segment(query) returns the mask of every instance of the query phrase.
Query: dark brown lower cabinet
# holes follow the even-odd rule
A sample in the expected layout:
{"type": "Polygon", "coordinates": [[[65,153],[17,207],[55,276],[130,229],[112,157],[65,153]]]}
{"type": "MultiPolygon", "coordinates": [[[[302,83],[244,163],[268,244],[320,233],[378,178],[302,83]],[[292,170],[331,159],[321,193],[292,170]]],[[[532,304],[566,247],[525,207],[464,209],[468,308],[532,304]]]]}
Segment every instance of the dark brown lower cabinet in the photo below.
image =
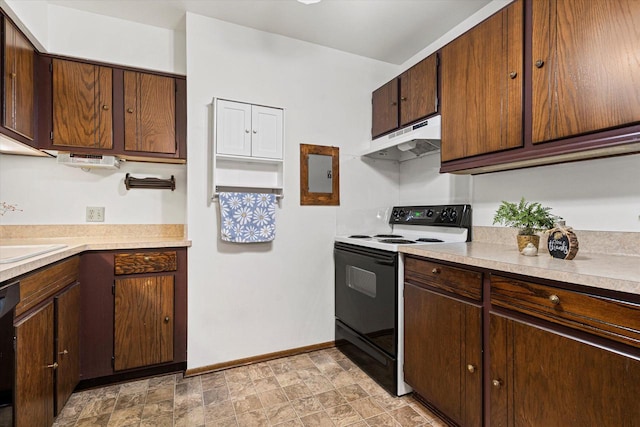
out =
{"type": "Polygon", "coordinates": [[[640,405],[637,400],[640,395],[640,361],[592,344],[587,343],[516,320],[496,314],[490,314],[490,423],[491,427],[548,426],[579,427],[589,426],[608,427],[630,427],[640,425],[640,405]]]}
{"type": "Polygon", "coordinates": [[[410,283],[405,283],[404,294],[405,316],[405,346],[404,369],[405,380],[420,396],[441,413],[459,425],[472,427],[482,426],[482,310],[480,306],[458,300],[410,283]]]}
{"type": "Polygon", "coordinates": [[[173,361],[174,311],[174,275],[163,275],[161,276],[124,278],[115,280],[114,343],[114,370],[118,371],[173,361]]]}
{"type": "Polygon", "coordinates": [[[54,356],[54,302],[50,302],[43,307],[15,324],[16,350],[15,420],[16,427],[48,427],[53,423],[54,415],[54,396],[53,392],[55,363],[54,356]]]}
{"type": "Polygon", "coordinates": [[[56,372],[56,415],[60,413],[79,381],[80,369],[80,284],[75,284],[61,294],[55,297],[56,325],[57,338],[56,343],[56,350],[58,365],[56,372]]]}

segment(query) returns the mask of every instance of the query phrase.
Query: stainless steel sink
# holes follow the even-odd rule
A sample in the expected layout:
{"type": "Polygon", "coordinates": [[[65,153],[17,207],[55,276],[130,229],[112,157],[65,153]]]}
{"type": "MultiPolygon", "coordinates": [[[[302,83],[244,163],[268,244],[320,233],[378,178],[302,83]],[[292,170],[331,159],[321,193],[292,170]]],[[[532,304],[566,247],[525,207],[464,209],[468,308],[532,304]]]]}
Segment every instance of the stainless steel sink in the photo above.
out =
{"type": "Polygon", "coordinates": [[[48,245],[10,245],[4,246],[0,245],[0,264],[12,263],[40,255],[67,247],[65,244],[50,244],[48,245]]]}

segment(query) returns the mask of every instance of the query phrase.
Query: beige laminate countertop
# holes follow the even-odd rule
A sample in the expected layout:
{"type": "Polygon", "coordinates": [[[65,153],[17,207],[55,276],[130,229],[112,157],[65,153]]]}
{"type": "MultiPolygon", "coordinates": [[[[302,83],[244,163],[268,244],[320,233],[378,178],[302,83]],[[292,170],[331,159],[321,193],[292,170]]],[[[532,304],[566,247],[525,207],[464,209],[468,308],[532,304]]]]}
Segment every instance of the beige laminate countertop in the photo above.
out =
{"type": "Polygon", "coordinates": [[[546,252],[542,252],[534,257],[524,256],[520,254],[515,246],[479,242],[413,246],[400,246],[399,251],[406,254],[411,254],[439,260],[544,279],[570,283],[604,289],[636,294],[640,294],[640,257],[636,256],[610,255],[594,253],[580,253],[572,260],[565,260],[553,258],[546,252]]]}
{"type": "Polygon", "coordinates": [[[3,239],[0,246],[9,245],[40,245],[61,244],[68,245],[61,249],[12,263],[0,264],[0,283],[9,280],[47,265],[85,251],[161,248],[168,247],[191,247],[191,241],[184,238],[172,237],[139,237],[128,236],[94,237],[70,237],[3,239]]]}

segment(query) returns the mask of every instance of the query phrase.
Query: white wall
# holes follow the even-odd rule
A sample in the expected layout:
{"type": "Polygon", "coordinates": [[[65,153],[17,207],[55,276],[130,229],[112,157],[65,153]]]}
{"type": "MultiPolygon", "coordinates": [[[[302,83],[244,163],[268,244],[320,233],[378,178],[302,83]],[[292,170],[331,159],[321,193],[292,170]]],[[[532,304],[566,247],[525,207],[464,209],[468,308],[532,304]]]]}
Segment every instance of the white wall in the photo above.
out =
{"type": "Polygon", "coordinates": [[[46,0],[32,0],[28,1],[20,0],[0,0],[0,6],[12,19],[31,41],[35,47],[41,51],[46,51],[48,44],[48,30],[49,26],[48,17],[48,6],[46,0]]]}
{"type": "Polygon", "coordinates": [[[188,213],[189,237],[193,242],[189,255],[189,303],[188,366],[192,368],[333,340],[333,273],[332,248],[338,210],[355,207],[353,200],[364,201],[370,207],[391,205],[397,196],[397,181],[393,176],[389,179],[364,163],[354,154],[361,151],[369,139],[370,111],[364,107],[370,103],[371,88],[391,66],[334,50],[254,30],[193,14],[186,14],[189,158],[188,163],[188,213]],[[276,239],[273,243],[246,245],[224,243],[219,240],[217,204],[208,205],[207,182],[208,135],[210,126],[209,104],[214,96],[285,108],[285,177],[284,196],[276,215],[276,239]],[[338,146],[341,151],[341,207],[299,205],[299,143],[338,146]]]}
{"type": "Polygon", "coordinates": [[[124,162],[119,170],[94,170],[89,172],[57,164],[55,159],[0,154],[0,201],[17,205],[21,211],[8,212],[0,218],[1,225],[58,224],[85,224],[85,207],[90,206],[105,206],[105,224],[185,224],[186,184],[186,165],[147,164],[140,162],[124,162]],[[135,189],[127,191],[124,184],[125,173],[142,178],[149,176],[160,178],[168,178],[174,174],[177,186],[176,191],[135,189]]]}
{"type": "Polygon", "coordinates": [[[49,13],[48,52],[106,62],[180,74],[186,74],[185,43],[185,34],[181,32],[137,23],[54,5],[49,5],[49,13]]]}
{"type": "Polygon", "coordinates": [[[640,232],[640,155],[627,156],[592,160],[512,171],[507,171],[474,176],[473,181],[473,193],[474,225],[488,226],[492,224],[493,215],[502,200],[516,202],[522,197],[530,201],[537,201],[552,208],[552,213],[562,216],[568,225],[580,230],[640,232]]]}

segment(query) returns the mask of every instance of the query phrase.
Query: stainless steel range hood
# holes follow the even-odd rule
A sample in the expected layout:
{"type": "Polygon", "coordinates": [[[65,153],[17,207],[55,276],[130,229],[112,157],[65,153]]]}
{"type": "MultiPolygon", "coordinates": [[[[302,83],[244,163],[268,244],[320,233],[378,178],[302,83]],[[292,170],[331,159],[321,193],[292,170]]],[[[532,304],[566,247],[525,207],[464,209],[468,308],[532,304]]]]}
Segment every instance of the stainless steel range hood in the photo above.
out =
{"type": "Polygon", "coordinates": [[[441,134],[441,117],[438,115],[378,138],[372,141],[369,149],[365,151],[362,155],[377,159],[398,161],[400,162],[440,152],[441,134]]]}

